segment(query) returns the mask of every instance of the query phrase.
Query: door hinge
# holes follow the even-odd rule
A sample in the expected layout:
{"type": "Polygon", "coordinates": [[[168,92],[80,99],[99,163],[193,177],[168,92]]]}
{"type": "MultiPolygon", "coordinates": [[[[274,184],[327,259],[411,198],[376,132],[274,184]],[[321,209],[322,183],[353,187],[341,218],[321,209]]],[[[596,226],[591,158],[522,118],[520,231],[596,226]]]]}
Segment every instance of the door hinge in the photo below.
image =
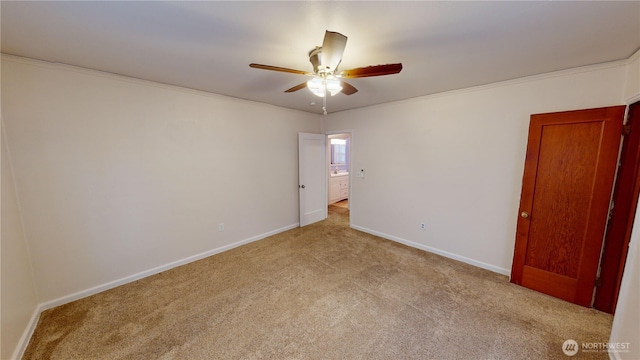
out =
{"type": "Polygon", "coordinates": [[[629,124],[625,124],[627,125],[623,125],[622,130],[622,135],[625,136],[626,136],[630,135],[631,131],[631,125],[629,124]]]}
{"type": "Polygon", "coordinates": [[[601,277],[598,277],[595,281],[595,287],[601,287],[602,285],[602,281],[601,277]]]}

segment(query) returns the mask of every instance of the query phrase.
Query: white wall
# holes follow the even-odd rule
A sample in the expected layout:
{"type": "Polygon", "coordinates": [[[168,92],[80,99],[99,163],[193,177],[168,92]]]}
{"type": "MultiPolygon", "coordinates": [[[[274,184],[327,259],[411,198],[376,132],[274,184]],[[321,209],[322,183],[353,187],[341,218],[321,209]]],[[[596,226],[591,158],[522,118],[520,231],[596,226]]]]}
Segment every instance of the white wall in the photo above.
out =
{"type": "MultiPolygon", "coordinates": [[[[332,114],[325,117],[74,68],[2,56],[2,108],[6,133],[25,229],[24,237],[19,226],[4,230],[7,214],[19,215],[15,203],[5,214],[6,156],[3,150],[2,179],[2,311],[3,359],[6,351],[5,335],[15,337],[22,329],[8,335],[4,314],[22,306],[5,304],[5,280],[23,287],[24,310],[15,324],[20,328],[36,303],[56,304],[183,261],[293,226],[298,222],[297,185],[297,132],[353,130],[352,169],[365,169],[365,179],[353,177],[351,193],[352,221],[355,227],[504,273],[510,272],[529,117],[533,113],[616,105],[640,86],[632,74],[640,74],[637,65],[626,74],[625,63],[614,63],[332,114]],[[5,238],[14,238],[16,259],[5,263],[5,238]],[[28,247],[31,251],[36,292],[29,282],[28,247]],[[14,277],[6,277],[5,264],[13,264],[23,269],[14,277]],[[220,222],[225,222],[225,232],[217,232],[220,222]],[[420,222],[428,224],[425,232],[418,229],[420,222]],[[5,237],[7,230],[18,234],[5,237]]],[[[637,278],[625,277],[611,339],[637,338],[637,327],[621,318],[637,318],[637,300],[627,294],[638,293],[637,278]]],[[[637,273],[638,254],[629,256],[628,264],[637,273]]]]}
{"type": "Polygon", "coordinates": [[[317,115],[65,66],[48,64],[3,55],[2,68],[2,105],[7,141],[14,166],[16,185],[25,226],[25,235],[31,251],[39,302],[56,304],[103,289],[187,260],[295,226],[298,221],[297,132],[320,132],[317,115]],[[225,223],[225,232],[218,232],[218,223],[225,223]]]}
{"type": "MultiPolygon", "coordinates": [[[[621,359],[640,359],[640,240],[640,206],[637,207],[636,214],[623,276],[610,339],[610,343],[629,343],[630,347],[629,352],[619,352],[610,354],[612,358],[621,359]]],[[[628,69],[624,98],[628,102],[635,102],[640,101],[640,50],[631,59],[628,69]]]]}
{"type": "Polygon", "coordinates": [[[610,343],[629,343],[629,351],[622,351],[611,354],[611,358],[634,360],[640,359],[640,264],[640,247],[638,244],[640,240],[640,208],[636,210],[636,216],[634,222],[634,227],[623,277],[610,338],[610,343]]]}
{"type": "Polygon", "coordinates": [[[33,280],[33,274],[27,245],[24,237],[17,200],[15,195],[11,167],[6,147],[6,142],[3,141],[4,132],[0,135],[1,169],[1,226],[0,261],[1,287],[0,292],[1,296],[0,321],[1,336],[0,341],[0,359],[10,359],[23,334],[36,310],[38,302],[36,290],[33,280]]]}
{"type": "Polygon", "coordinates": [[[627,73],[624,91],[624,100],[630,103],[640,100],[640,49],[629,59],[629,64],[627,68],[627,73]]]}
{"type": "Polygon", "coordinates": [[[356,228],[455,258],[509,275],[512,261],[517,217],[530,114],[608,106],[621,104],[626,65],[623,61],[601,66],[584,68],[448,93],[331,114],[323,118],[323,131],[353,129],[352,169],[365,169],[365,179],[353,178],[351,192],[352,225],[356,228]],[[426,222],[426,231],[418,230],[421,222],[426,222]]]}

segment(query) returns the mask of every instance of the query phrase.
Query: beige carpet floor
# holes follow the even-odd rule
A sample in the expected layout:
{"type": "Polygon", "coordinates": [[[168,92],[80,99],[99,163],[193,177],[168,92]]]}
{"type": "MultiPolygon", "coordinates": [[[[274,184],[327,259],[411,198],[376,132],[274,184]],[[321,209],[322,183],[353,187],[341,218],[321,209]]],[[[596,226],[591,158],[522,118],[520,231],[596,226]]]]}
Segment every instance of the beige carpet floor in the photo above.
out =
{"type": "Polygon", "coordinates": [[[335,206],[348,209],[349,207],[348,203],[348,199],[346,199],[337,202],[333,204],[331,204],[331,206],[335,206]]]}
{"type": "MultiPolygon", "coordinates": [[[[561,344],[568,339],[584,342],[608,342],[612,317],[603,313],[571,304],[509,283],[507,277],[376,237],[348,228],[348,209],[331,206],[329,220],[292,230],[71,303],[43,312],[23,359],[504,359],[569,359],[562,353],[561,344]]],[[[570,359],[608,359],[607,353],[580,353],[570,359]]]]}

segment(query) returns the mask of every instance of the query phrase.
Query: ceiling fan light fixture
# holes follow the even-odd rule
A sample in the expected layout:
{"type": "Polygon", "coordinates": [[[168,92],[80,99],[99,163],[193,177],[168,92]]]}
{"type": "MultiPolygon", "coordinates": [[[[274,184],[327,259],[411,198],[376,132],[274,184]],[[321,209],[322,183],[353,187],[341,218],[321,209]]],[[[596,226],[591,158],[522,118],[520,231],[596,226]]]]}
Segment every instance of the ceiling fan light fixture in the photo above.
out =
{"type": "Polygon", "coordinates": [[[325,85],[322,78],[316,77],[315,77],[307,82],[307,86],[311,92],[315,95],[320,97],[324,97],[325,93],[325,85]]]}
{"type": "Polygon", "coordinates": [[[333,96],[342,91],[341,81],[332,75],[322,77],[315,77],[307,82],[307,86],[312,93],[320,97],[324,97],[326,92],[328,92],[333,96]]]}
{"type": "Polygon", "coordinates": [[[338,93],[342,90],[342,87],[340,82],[337,78],[332,75],[326,77],[325,82],[327,91],[329,91],[332,97],[338,93]]]}

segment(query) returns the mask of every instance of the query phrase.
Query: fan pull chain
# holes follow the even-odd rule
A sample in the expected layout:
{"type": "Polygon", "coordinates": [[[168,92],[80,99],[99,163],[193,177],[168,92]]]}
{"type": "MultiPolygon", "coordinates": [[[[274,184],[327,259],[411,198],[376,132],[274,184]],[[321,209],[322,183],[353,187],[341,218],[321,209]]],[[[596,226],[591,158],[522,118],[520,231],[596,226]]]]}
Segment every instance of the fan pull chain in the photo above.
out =
{"type": "Polygon", "coordinates": [[[323,114],[326,115],[327,115],[327,109],[326,105],[327,99],[327,94],[326,85],[324,91],[325,93],[323,97],[323,105],[322,110],[323,108],[323,114]]]}

